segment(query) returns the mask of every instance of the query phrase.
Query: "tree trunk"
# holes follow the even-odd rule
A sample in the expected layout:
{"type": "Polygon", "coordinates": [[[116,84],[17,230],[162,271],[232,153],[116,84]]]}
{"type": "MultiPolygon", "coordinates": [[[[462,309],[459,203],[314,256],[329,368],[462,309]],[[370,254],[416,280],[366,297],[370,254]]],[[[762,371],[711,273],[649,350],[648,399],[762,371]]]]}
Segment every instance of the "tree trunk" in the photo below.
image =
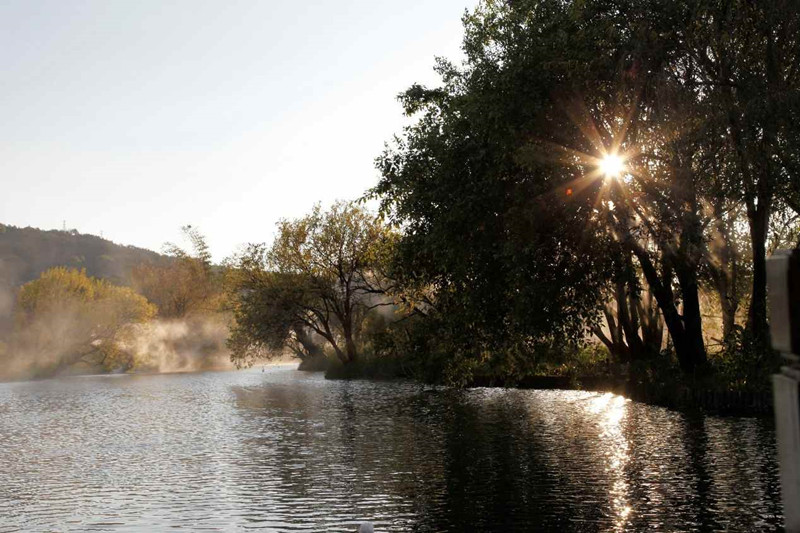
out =
{"type": "Polygon", "coordinates": [[[634,292],[626,290],[626,282],[619,281],[617,283],[615,296],[617,300],[618,317],[620,325],[624,333],[625,342],[628,348],[630,361],[642,360],[643,356],[643,344],[639,334],[638,316],[636,311],[634,299],[635,297],[634,292]]]}
{"type": "Polygon", "coordinates": [[[698,369],[706,366],[707,359],[702,332],[702,319],[699,298],[698,272],[705,249],[702,226],[698,215],[699,211],[694,173],[690,163],[693,156],[693,146],[680,149],[674,161],[675,168],[674,175],[676,182],[672,189],[672,195],[679,207],[680,241],[676,255],[673,259],[682,299],[683,353],[678,355],[680,365],[684,372],[693,373],[698,369]]]}
{"type": "Polygon", "coordinates": [[[342,322],[342,328],[345,341],[345,355],[346,359],[345,363],[353,363],[357,358],[357,350],[353,332],[352,322],[349,318],[342,322]]]}
{"type": "Polygon", "coordinates": [[[302,326],[296,326],[294,329],[295,335],[297,342],[301,345],[302,349],[298,355],[301,360],[312,359],[318,357],[325,357],[324,351],[312,338],[302,326]],[[303,356],[299,354],[303,352],[303,356]]]}
{"type": "Polygon", "coordinates": [[[753,275],[751,299],[746,328],[755,348],[766,348],[769,343],[769,334],[767,316],[766,244],[769,215],[769,207],[766,197],[758,205],[748,209],[748,217],[753,257],[753,275]]]}
{"type": "Polygon", "coordinates": [[[684,299],[684,312],[686,316],[686,298],[690,300],[688,307],[688,321],[678,312],[671,286],[671,270],[667,268],[660,277],[646,251],[633,242],[632,250],[639,260],[644,275],[661,311],[681,368],[685,373],[693,373],[698,366],[705,364],[706,356],[702,336],[701,318],[699,311],[699,300],[697,292],[697,283],[696,270],[691,276],[685,267],[679,277],[683,277],[681,288],[684,299]]]}
{"type": "Polygon", "coordinates": [[[345,331],[346,351],[347,357],[349,363],[355,362],[357,358],[357,350],[355,342],[351,331],[345,331]]]}
{"type": "Polygon", "coordinates": [[[713,255],[706,263],[719,299],[722,316],[723,340],[727,342],[732,338],[736,324],[736,316],[739,306],[738,259],[733,240],[735,234],[730,219],[726,219],[723,209],[722,200],[714,202],[715,235],[710,248],[713,255]]]}
{"type": "Polygon", "coordinates": [[[660,354],[663,341],[663,329],[664,325],[658,305],[650,291],[645,294],[646,299],[640,298],[638,303],[639,309],[638,311],[641,322],[642,336],[643,343],[648,357],[656,356],[660,354]]]}
{"type": "Polygon", "coordinates": [[[736,314],[736,309],[728,299],[721,296],[722,325],[723,331],[723,340],[727,341],[732,338],[736,326],[735,322],[736,314]]]}
{"type": "Polygon", "coordinates": [[[609,301],[604,307],[603,311],[608,329],[610,338],[605,335],[601,327],[593,327],[591,332],[596,336],[605,344],[613,358],[620,362],[625,363],[630,362],[630,354],[628,348],[623,339],[623,334],[622,329],[615,317],[609,301]]]}
{"type": "Polygon", "coordinates": [[[702,333],[702,319],[700,307],[697,274],[695,269],[688,268],[677,271],[682,296],[683,304],[682,322],[684,327],[683,354],[677,354],[682,369],[688,373],[693,373],[696,369],[704,367],[708,363],[702,333]]]}

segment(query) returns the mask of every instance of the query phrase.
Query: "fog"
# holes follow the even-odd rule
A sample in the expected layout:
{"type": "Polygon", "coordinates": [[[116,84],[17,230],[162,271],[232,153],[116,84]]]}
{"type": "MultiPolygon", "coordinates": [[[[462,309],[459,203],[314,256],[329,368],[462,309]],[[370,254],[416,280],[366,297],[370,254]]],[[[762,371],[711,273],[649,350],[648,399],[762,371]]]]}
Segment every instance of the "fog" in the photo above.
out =
{"type": "Polygon", "coordinates": [[[120,348],[134,356],[136,371],[161,372],[186,372],[208,370],[233,369],[234,365],[230,362],[230,355],[225,345],[229,330],[227,323],[220,317],[211,316],[186,319],[164,320],[157,320],[135,326],[133,333],[129,339],[120,343],[120,348]]]}
{"type": "Polygon", "coordinates": [[[164,320],[158,319],[127,326],[120,331],[106,332],[96,327],[97,319],[64,306],[56,312],[51,313],[0,337],[0,380],[22,380],[84,374],[133,372],[148,373],[185,372],[234,369],[225,343],[228,335],[227,318],[222,316],[206,316],[183,319],[164,320]]]}

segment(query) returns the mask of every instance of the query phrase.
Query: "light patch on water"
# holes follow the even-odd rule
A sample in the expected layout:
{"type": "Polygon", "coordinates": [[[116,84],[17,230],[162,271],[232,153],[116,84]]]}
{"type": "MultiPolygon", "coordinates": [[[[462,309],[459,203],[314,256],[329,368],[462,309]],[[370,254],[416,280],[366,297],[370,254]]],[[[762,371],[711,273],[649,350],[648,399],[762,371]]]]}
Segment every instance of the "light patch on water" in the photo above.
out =
{"type": "Polygon", "coordinates": [[[626,478],[626,471],[629,461],[629,444],[623,432],[622,423],[625,417],[628,400],[621,396],[610,393],[604,393],[589,401],[589,411],[596,416],[601,429],[600,436],[607,460],[605,467],[611,481],[610,494],[615,517],[614,529],[618,531],[626,530],[628,526],[628,521],[633,510],[629,500],[629,487],[626,478]]]}

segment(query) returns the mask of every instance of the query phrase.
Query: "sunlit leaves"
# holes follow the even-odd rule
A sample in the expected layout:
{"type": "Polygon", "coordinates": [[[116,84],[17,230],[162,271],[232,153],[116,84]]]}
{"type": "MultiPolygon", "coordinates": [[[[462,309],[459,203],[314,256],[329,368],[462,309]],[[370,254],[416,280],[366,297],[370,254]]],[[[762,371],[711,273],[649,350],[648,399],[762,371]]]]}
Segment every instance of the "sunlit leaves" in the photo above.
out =
{"type": "Polygon", "coordinates": [[[157,309],[143,297],[127,287],[120,287],[86,275],[86,271],[57,267],[44,272],[38,279],[21,286],[17,299],[16,326],[13,338],[14,351],[25,360],[18,362],[23,366],[39,367],[37,371],[48,373],[79,363],[110,370],[131,368],[135,363],[131,356],[120,349],[120,345],[131,332],[131,328],[154,317],[157,309]]]}

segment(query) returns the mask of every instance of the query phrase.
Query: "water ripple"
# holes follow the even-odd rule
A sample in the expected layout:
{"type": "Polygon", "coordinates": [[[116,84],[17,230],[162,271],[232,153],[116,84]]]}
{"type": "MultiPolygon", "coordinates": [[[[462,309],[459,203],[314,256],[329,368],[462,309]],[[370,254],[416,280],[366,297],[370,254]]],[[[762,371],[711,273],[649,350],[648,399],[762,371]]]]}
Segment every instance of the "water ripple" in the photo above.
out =
{"type": "Polygon", "coordinates": [[[354,531],[360,520],[372,520],[380,531],[606,531],[773,530],[782,523],[772,426],[770,420],[687,416],[625,400],[619,396],[583,392],[482,389],[458,391],[401,383],[331,382],[279,366],[268,371],[144,376],[70,378],[43,382],[0,384],[0,531],[148,531],[170,529],[198,531],[354,531]]]}

